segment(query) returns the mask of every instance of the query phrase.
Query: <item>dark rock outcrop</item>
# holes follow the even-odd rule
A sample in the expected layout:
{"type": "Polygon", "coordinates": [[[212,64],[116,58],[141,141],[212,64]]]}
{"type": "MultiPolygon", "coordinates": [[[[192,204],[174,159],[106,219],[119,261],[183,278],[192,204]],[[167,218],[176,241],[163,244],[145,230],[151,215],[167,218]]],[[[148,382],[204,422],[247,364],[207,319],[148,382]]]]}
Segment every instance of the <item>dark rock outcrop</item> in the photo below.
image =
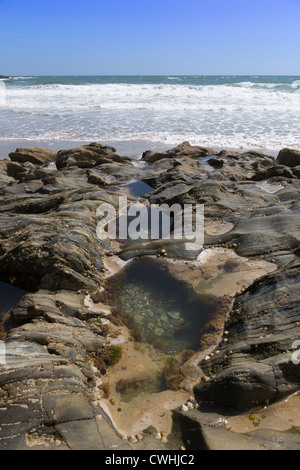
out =
{"type": "Polygon", "coordinates": [[[300,385],[299,366],[292,362],[293,342],[300,337],[300,299],[299,295],[300,279],[300,264],[295,262],[275,272],[260,279],[250,286],[244,293],[237,297],[233,307],[233,312],[224,328],[229,332],[225,340],[219,346],[220,354],[201,364],[205,373],[213,377],[209,382],[199,384],[195,388],[195,396],[199,399],[213,400],[220,404],[237,409],[249,409],[255,405],[259,405],[280,399],[298,390],[300,385]]]}
{"type": "Polygon", "coordinates": [[[277,159],[278,163],[289,167],[295,167],[300,165],[300,151],[295,150],[286,148],[283,148],[279,153],[277,159]]]}
{"type": "Polygon", "coordinates": [[[103,146],[100,144],[95,143],[91,143],[91,144],[78,147],[71,149],[59,151],[57,154],[56,163],[57,168],[61,170],[62,168],[76,166],[80,168],[92,168],[98,165],[106,163],[116,162],[122,164],[130,161],[130,159],[120,156],[116,154],[116,150],[112,147],[108,146],[103,146]]]}
{"type": "Polygon", "coordinates": [[[155,162],[165,158],[175,158],[178,156],[182,157],[185,156],[194,157],[194,158],[206,156],[215,154],[213,149],[199,146],[192,146],[187,142],[185,142],[172,149],[162,153],[151,151],[147,151],[143,153],[142,160],[148,163],[155,163],[155,162]]]}

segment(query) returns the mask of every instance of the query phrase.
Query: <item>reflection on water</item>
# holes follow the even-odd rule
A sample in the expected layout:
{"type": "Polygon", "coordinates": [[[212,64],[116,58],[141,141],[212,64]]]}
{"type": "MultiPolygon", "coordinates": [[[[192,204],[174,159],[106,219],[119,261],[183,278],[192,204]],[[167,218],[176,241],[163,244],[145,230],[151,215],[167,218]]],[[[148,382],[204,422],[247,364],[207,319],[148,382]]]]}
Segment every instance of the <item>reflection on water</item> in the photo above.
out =
{"type": "Polygon", "coordinates": [[[142,181],[138,180],[133,182],[132,182],[125,186],[129,189],[129,191],[131,196],[136,197],[140,197],[144,195],[153,191],[153,188],[147,184],[142,181]]]}
{"type": "Polygon", "coordinates": [[[129,195],[133,197],[138,198],[143,196],[153,191],[153,188],[147,184],[140,180],[136,180],[134,181],[129,182],[131,183],[124,184],[115,188],[109,188],[110,191],[129,195]]]}
{"type": "Polygon", "coordinates": [[[116,389],[121,395],[121,400],[124,402],[129,402],[137,397],[141,397],[160,392],[166,390],[165,382],[162,375],[161,376],[153,377],[145,379],[121,380],[117,383],[116,389]]]}
{"type": "Polygon", "coordinates": [[[150,342],[164,352],[170,354],[179,352],[185,349],[197,350],[199,346],[199,332],[206,323],[212,307],[204,296],[198,297],[187,288],[186,284],[173,278],[169,273],[166,264],[151,260],[133,261],[125,270],[122,279],[123,284],[120,293],[120,305],[124,313],[133,319],[135,327],[141,334],[143,340],[150,342]]]}
{"type": "Polygon", "coordinates": [[[19,288],[12,286],[11,285],[6,283],[0,282],[0,320],[2,315],[2,314],[7,312],[7,311],[18,303],[18,302],[26,293],[25,291],[19,288]]]}

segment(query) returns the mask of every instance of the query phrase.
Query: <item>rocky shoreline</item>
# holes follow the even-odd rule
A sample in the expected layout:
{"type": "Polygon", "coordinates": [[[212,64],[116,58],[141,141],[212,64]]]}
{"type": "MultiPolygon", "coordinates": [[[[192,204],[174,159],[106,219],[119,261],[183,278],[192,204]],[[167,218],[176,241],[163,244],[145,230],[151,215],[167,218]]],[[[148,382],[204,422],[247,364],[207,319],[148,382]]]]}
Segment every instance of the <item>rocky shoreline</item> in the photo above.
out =
{"type": "MultiPolygon", "coordinates": [[[[299,424],[291,415],[284,430],[240,427],[236,432],[226,425],[229,418],[247,413],[252,418],[258,410],[273,406],[300,391],[299,366],[292,362],[293,344],[300,336],[300,288],[299,233],[300,151],[281,149],[277,158],[252,151],[241,153],[194,146],[184,143],[165,152],[146,151],[140,162],[117,154],[114,148],[95,143],[57,152],[39,148],[18,149],[0,162],[0,280],[29,292],[8,312],[2,312],[0,333],[6,349],[6,362],[0,366],[0,449],[112,449],[116,450],[147,449],[226,449],[237,448],[274,449],[299,448],[299,424]],[[118,325],[110,320],[112,302],[106,304],[101,297],[107,279],[140,257],[161,264],[177,282],[184,282],[189,293],[196,296],[206,293],[217,308],[203,326],[199,348],[190,358],[175,358],[179,367],[172,369],[173,379],[178,374],[177,386],[182,398],[167,412],[171,423],[166,438],[156,424],[139,428],[133,436],[118,428],[115,400],[104,387],[108,377],[116,387],[117,374],[124,374],[128,354],[136,354],[141,363],[147,352],[157,361],[159,354],[132,336],[131,329],[121,317],[118,325]],[[138,200],[130,185],[139,182],[151,189],[141,197],[150,204],[205,204],[205,246],[192,254],[179,243],[154,242],[124,245],[96,238],[97,210],[100,203],[109,203],[117,208],[119,195],[126,194],[129,203],[138,200]],[[119,343],[124,363],[115,364],[119,343]]],[[[127,291],[126,303],[132,308],[130,295],[127,291]]]]}

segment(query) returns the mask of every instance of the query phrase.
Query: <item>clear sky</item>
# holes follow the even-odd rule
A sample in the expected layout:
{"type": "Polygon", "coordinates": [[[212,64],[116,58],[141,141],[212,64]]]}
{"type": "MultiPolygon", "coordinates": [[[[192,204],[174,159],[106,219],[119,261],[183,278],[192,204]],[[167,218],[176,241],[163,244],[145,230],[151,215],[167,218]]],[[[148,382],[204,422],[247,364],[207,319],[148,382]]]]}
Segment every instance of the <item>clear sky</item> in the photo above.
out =
{"type": "Polygon", "coordinates": [[[0,0],[0,74],[15,75],[124,75],[204,74],[300,75],[300,0],[65,0],[0,0]]]}

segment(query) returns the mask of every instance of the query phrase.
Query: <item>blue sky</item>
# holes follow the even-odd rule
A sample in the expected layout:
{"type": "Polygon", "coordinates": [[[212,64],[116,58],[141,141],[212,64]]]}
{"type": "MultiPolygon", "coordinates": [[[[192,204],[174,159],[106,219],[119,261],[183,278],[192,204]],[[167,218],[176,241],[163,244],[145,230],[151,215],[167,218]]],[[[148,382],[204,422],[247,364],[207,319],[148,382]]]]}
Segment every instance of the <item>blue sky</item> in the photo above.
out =
{"type": "Polygon", "coordinates": [[[300,75],[300,0],[87,0],[0,0],[0,74],[17,75],[108,75],[220,74],[300,75]]]}

